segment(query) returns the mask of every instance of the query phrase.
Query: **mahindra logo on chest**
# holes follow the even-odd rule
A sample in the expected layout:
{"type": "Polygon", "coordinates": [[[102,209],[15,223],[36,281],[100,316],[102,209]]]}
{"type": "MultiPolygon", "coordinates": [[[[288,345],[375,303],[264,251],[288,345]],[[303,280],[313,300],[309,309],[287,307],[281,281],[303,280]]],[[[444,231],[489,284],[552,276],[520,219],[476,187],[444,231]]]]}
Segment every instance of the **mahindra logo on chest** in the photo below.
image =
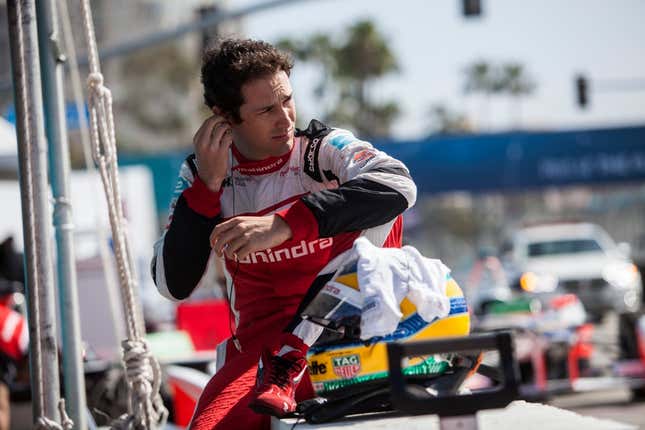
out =
{"type": "Polygon", "coordinates": [[[343,356],[337,357],[333,357],[332,360],[333,372],[338,376],[344,379],[349,379],[355,377],[359,373],[361,369],[361,365],[360,358],[358,354],[354,354],[352,355],[343,356]]]}
{"type": "Polygon", "coordinates": [[[261,251],[254,252],[243,259],[239,260],[240,265],[241,264],[274,263],[303,257],[314,254],[321,250],[331,247],[333,243],[333,238],[323,238],[307,242],[303,240],[295,246],[282,248],[277,250],[268,249],[261,251]]]}

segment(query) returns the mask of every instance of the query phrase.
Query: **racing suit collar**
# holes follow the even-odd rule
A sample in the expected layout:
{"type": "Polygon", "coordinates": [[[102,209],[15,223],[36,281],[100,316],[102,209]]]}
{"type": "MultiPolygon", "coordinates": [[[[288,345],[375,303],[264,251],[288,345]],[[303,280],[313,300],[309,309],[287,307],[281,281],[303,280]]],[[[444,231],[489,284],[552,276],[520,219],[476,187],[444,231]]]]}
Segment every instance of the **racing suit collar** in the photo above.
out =
{"type": "Polygon", "coordinates": [[[300,129],[296,128],[295,137],[302,136],[316,136],[331,129],[321,122],[313,118],[308,125],[306,129],[300,129]]]}
{"type": "Polygon", "coordinates": [[[234,144],[231,147],[232,152],[238,164],[231,169],[245,175],[262,175],[275,172],[281,169],[288,161],[296,144],[295,140],[294,143],[291,147],[290,151],[280,156],[274,156],[268,157],[262,160],[251,160],[247,158],[236,148],[234,144]]]}

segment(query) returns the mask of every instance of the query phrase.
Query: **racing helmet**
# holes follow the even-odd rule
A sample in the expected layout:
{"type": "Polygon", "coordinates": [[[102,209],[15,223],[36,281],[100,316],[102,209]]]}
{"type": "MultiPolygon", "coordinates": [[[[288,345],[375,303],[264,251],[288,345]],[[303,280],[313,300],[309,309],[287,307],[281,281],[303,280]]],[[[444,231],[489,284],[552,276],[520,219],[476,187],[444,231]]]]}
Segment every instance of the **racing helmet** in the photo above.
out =
{"type": "MultiPolygon", "coordinates": [[[[324,397],[333,397],[367,384],[382,383],[387,380],[388,370],[387,343],[431,340],[446,337],[468,336],[470,329],[470,317],[462,290],[451,276],[447,275],[445,293],[451,303],[448,316],[428,322],[421,318],[412,302],[405,297],[400,304],[402,316],[394,332],[385,336],[372,338],[366,341],[360,339],[360,321],[362,302],[357,273],[358,256],[351,254],[303,311],[301,316],[326,328],[320,338],[309,350],[307,356],[310,377],[316,395],[324,397]]],[[[429,356],[411,357],[403,364],[403,374],[412,377],[429,378],[441,375],[450,367],[450,356],[446,354],[437,354],[429,356]]]]}

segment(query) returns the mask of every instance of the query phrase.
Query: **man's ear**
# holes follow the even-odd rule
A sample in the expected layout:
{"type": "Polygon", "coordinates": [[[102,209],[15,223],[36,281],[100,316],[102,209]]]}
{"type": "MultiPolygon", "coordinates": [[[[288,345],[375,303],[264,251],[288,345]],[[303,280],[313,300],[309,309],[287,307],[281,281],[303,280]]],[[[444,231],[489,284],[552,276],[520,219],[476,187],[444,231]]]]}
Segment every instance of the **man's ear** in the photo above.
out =
{"type": "Polygon", "coordinates": [[[211,109],[212,112],[216,115],[224,117],[229,123],[233,124],[233,119],[230,114],[224,112],[219,108],[217,106],[213,106],[211,109]]]}

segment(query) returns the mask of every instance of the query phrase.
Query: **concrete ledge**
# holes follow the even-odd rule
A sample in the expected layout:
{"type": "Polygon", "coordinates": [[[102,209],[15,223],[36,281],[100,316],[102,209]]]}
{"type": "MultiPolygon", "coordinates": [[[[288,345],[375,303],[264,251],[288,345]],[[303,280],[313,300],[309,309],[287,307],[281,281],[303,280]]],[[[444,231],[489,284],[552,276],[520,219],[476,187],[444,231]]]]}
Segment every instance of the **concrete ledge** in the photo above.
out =
{"type": "MultiPolygon", "coordinates": [[[[573,429],[596,430],[637,430],[636,426],[609,420],[603,420],[577,414],[573,412],[546,405],[521,401],[515,401],[504,409],[480,411],[477,415],[477,422],[480,430],[554,430],[573,429]]],[[[395,417],[385,417],[381,415],[376,414],[353,417],[343,421],[319,425],[310,425],[302,420],[294,427],[299,430],[312,429],[343,430],[353,429],[388,430],[402,429],[409,430],[440,430],[439,417],[434,415],[395,417]]],[[[292,418],[279,420],[273,417],[271,430],[291,430],[298,420],[292,418]]],[[[471,427],[464,426],[464,430],[471,427]]]]}

